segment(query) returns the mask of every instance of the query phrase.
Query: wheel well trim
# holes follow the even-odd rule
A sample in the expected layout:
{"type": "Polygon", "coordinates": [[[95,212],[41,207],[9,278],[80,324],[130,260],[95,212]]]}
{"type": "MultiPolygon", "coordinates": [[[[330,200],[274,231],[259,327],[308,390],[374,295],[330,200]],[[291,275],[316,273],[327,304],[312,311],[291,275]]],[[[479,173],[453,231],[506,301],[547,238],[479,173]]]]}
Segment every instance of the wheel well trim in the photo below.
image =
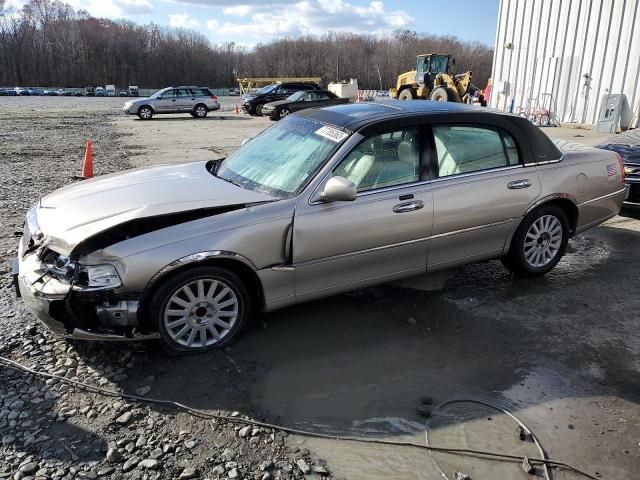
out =
{"type": "Polygon", "coordinates": [[[568,236],[572,237],[577,228],[579,211],[577,201],[571,194],[565,193],[554,193],[539,199],[529,206],[529,207],[514,225],[506,239],[503,250],[503,254],[505,254],[509,251],[513,237],[520,226],[525,217],[534,210],[546,204],[556,202],[558,201],[569,202],[574,206],[574,218],[568,218],[573,225],[570,225],[571,229],[568,236]]]}
{"type": "Polygon", "coordinates": [[[238,261],[244,264],[256,273],[257,269],[253,263],[245,257],[237,253],[223,250],[211,250],[190,254],[173,261],[162,268],[150,279],[146,286],[145,290],[149,289],[159,281],[163,277],[170,272],[187,265],[199,263],[214,259],[229,259],[238,261]]]}
{"type": "Polygon", "coordinates": [[[535,209],[542,205],[542,204],[551,202],[557,200],[567,200],[571,202],[576,209],[578,204],[574,196],[568,193],[555,193],[539,199],[530,206],[527,210],[523,216],[525,216],[535,209]]]}
{"type": "MultiPolygon", "coordinates": [[[[260,279],[257,273],[257,269],[253,263],[245,257],[237,253],[223,250],[210,250],[190,254],[173,261],[162,268],[155,273],[148,282],[141,295],[139,302],[139,311],[146,310],[148,302],[152,297],[158,285],[171,273],[190,265],[196,266],[217,260],[232,261],[243,265],[253,273],[258,289],[264,309],[264,288],[260,279]]],[[[141,317],[139,316],[139,322],[141,317]]]]}

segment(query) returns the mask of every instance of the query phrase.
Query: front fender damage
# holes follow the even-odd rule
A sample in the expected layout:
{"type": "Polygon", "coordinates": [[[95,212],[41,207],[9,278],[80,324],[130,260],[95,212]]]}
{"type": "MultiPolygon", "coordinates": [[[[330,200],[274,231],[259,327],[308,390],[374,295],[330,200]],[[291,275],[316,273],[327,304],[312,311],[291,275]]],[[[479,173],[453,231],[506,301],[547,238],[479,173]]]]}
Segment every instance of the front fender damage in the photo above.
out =
{"type": "Polygon", "coordinates": [[[126,284],[115,288],[94,288],[81,285],[78,275],[82,266],[110,264],[121,274],[127,270],[126,260],[108,254],[108,246],[166,228],[204,218],[226,213],[247,207],[242,204],[194,210],[130,220],[97,233],[77,244],[68,257],[55,252],[56,240],[43,235],[39,245],[19,252],[19,286],[25,301],[39,318],[53,330],[71,338],[109,341],[157,338],[159,334],[140,328],[147,322],[140,322],[138,316],[139,302],[143,292],[128,291],[126,284]]]}

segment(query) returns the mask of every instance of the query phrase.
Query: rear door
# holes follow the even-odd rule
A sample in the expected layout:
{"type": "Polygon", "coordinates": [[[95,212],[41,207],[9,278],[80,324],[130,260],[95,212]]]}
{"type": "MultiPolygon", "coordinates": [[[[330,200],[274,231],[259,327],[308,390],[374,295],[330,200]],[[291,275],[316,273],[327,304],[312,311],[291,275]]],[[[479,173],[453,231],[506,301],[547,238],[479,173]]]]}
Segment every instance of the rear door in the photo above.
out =
{"type": "Polygon", "coordinates": [[[522,153],[525,146],[516,144],[515,137],[505,130],[493,125],[460,123],[432,124],[432,140],[435,151],[433,168],[437,176],[433,183],[434,219],[433,235],[430,244],[428,265],[430,269],[438,269],[478,260],[500,256],[513,227],[539,195],[541,191],[539,177],[534,166],[524,166],[522,153]]]}

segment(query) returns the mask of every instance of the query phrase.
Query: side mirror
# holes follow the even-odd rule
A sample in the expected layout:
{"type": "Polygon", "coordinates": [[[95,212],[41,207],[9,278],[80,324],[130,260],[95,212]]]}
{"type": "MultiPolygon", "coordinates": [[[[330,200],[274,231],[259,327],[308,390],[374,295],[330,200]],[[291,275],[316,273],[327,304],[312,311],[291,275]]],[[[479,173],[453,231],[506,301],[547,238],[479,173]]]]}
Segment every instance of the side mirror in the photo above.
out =
{"type": "Polygon", "coordinates": [[[330,178],[325,185],[320,197],[324,201],[352,201],[356,199],[357,195],[357,188],[355,184],[346,178],[339,176],[335,176],[330,178]]]}

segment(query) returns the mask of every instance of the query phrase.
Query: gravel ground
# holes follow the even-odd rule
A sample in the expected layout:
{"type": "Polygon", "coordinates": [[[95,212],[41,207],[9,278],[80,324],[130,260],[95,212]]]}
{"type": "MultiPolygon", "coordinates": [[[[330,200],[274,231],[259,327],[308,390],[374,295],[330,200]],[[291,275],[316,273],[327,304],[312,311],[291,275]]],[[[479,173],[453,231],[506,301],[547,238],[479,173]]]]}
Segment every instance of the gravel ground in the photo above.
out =
{"type": "MultiPolygon", "coordinates": [[[[142,479],[175,478],[288,479],[329,476],[326,468],[305,449],[286,446],[285,435],[265,428],[247,428],[236,422],[219,421],[211,423],[177,411],[143,403],[126,402],[77,389],[55,379],[44,379],[0,364],[0,479],[142,479]]],[[[136,373],[154,361],[154,344],[108,344],[74,343],[61,340],[37,323],[21,302],[15,299],[10,274],[10,262],[16,251],[14,232],[20,230],[25,212],[40,196],[70,182],[80,172],[86,139],[93,139],[96,175],[129,168],[130,151],[112,125],[121,101],[116,99],[30,98],[1,97],[0,110],[10,123],[0,133],[0,355],[46,372],[114,391],[153,397],[156,375],[141,376],[136,373]]],[[[241,416],[235,409],[242,407],[243,416],[253,413],[243,390],[233,379],[238,370],[232,359],[223,352],[207,357],[218,384],[209,388],[220,392],[229,408],[215,411],[224,415],[241,416]]],[[[186,385],[197,372],[189,370],[182,378],[186,385]]],[[[256,418],[269,419],[255,411],[256,418]]]]}
{"type": "MultiPolygon", "coordinates": [[[[271,122],[229,113],[237,99],[222,99],[223,112],[204,121],[169,114],[147,122],[119,115],[119,99],[30,98],[1,97],[0,111],[11,123],[0,132],[0,256],[0,354],[30,366],[119,392],[174,400],[211,413],[233,414],[332,433],[424,442],[424,419],[415,408],[425,394],[437,403],[459,397],[477,397],[506,406],[532,428],[550,455],[608,479],[635,479],[640,468],[640,337],[637,326],[640,250],[640,212],[629,212],[571,240],[567,255],[550,274],[538,279],[514,280],[497,261],[473,264],[449,273],[437,289],[418,279],[362,290],[266,314],[248,326],[241,341],[222,352],[173,359],[157,351],[154,344],[125,344],[68,343],[47,332],[15,298],[8,270],[25,210],[41,195],[68,182],[80,171],[85,139],[93,138],[97,173],[162,162],[216,158],[271,122]]],[[[81,391],[57,381],[34,377],[0,364],[0,478],[187,478],[310,478],[328,477],[368,480],[435,480],[441,478],[430,456],[419,450],[288,436],[266,430],[245,429],[226,421],[214,425],[181,412],[151,404],[122,401],[81,391]]],[[[459,417],[430,417],[432,438],[438,445],[484,447],[494,451],[514,452],[513,424],[491,412],[466,411],[459,417]]],[[[531,479],[517,466],[435,455],[451,479],[455,470],[469,472],[473,478],[531,479]]],[[[566,131],[566,138],[593,144],[592,131],[566,131]]],[[[570,480],[578,477],[558,470],[553,478],[570,480]]],[[[562,129],[544,129],[549,135],[562,134],[562,129]]]]}

